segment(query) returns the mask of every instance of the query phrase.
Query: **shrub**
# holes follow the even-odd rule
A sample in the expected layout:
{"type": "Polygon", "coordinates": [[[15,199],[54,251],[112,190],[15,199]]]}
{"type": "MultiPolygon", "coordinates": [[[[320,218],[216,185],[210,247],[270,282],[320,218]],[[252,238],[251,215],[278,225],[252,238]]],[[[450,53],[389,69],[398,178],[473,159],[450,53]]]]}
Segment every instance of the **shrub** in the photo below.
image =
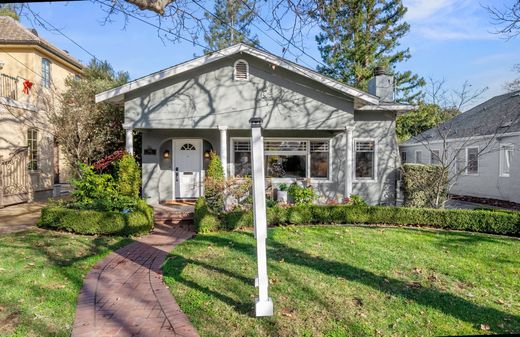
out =
{"type": "Polygon", "coordinates": [[[221,224],[219,218],[215,215],[211,213],[206,202],[205,197],[201,197],[197,199],[195,204],[194,215],[194,221],[197,233],[207,233],[216,231],[221,229],[221,224]]]}
{"type": "Polygon", "coordinates": [[[349,200],[345,200],[347,205],[359,205],[357,206],[367,205],[367,204],[363,198],[360,195],[352,194],[349,196],[351,197],[345,198],[349,200]]]}
{"type": "Polygon", "coordinates": [[[43,208],[41,212],[41,217],[38,222],[38,227],[52,229],[63,230],[80,234],[103,235],[136,235],[148,233],[153,228],[154,222],[154,215],[153,208],[145,203],[143,200],[138,200],[136,210],[128,212],[88,210],[67,208],[60,204],[54,204],[43,208]]]}
{"type": "Polygon", "coordinates": [[[447,198],[448,190],[447,186],[448,182],[448,171],[443,167],[439,165],[407,164],[402,165],[403,177],[404,205],[408,207],[429,207],[438,208],[443,207],[447,198]]]}
{"type": "Polygon", "coordinates": [[[210,156],[210,160],[206,174],[206,177],[204,185],[205,187],[204,191],[207,207],[214,213],[219,213],[223,211],[225,198],[224,199],[225,181],[224,174],[222,164],[220,159],[218,155],[211,151],[210,156]]]}
{"type": "Polygon", "coordinates": [[[291,184],[288,190],[289,195],[292,199],[294,203],[298,205],[303,204],[311,204],[314,200],[316,198],[316,194],[311,186],[304,187],[294,183],[292,184],[291,184]]]}
{"type": "MultiPolygon", "coordinates": [[[[321,205],[299,205],[291,207],[283,207],[277,206],[267,209],[267,221],[269,226],[292,224],[294,225],[343,223],[348,224],[379,224],[425,226],[439,228],[520,236],[520,212],[502,212],[478,210],[462,210],[428,209],[380,206],[321,205]]],[[[252,227],[254,224],[252,211],[233,211],[223,213],[220,219],[216,217],[212,218],[212,230],[224,229],[231,230],[247,227],[252,227]]]]}
{"type": "Polygon", "coordinates": [[[139,198],[140,194],[141,184],[141,171],[139,166],[133,155],[125,154],[122,158],[115,162],[116,169],[115,172],[115,187],[118,193],[122,195],[135,198],[139,198]]]}
{"type": "Polygon", "coordinates": [[[111,199],[113,195],[117,194],[116,187],[112,176],[108,174],[98,174],[94,172],[92,167],[82,163],[79,163],[79,178],[70,180],[73,187],[72,195],[76,203],[90,204],[94,202],[94,200],[105,199],[111,199]]]}

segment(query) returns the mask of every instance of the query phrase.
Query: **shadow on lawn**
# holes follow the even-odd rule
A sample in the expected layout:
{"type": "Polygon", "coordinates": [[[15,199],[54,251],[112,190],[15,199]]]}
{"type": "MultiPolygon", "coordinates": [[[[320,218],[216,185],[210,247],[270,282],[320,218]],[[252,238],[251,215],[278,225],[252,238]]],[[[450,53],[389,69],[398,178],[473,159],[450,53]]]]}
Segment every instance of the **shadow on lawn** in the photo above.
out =
{"type": "MultiPolygon", "coordinates": [[[[283,259],[286,263],[311,268],[320,273],[359,283],[390,295],[407,299],[421,305],[433,308],[457,319],[473,324],[475,328],[479,329],[482,323],[490,324],[494,332],[507,332],[497,326],[507,321],[511,327],[520,327],[520,316],[513,315],[496,309],[482,306],[450,293],[438,289],[412,285],[404,281],[389,277],[381,276],[349,264],[309,255],[303,251],[275,241],[271,236],[268,240],[268,254],[269,258],[278,260],[283,259]]],[[[212,266],[177,255],[173,254],[174,259],[170,259],[166,264],[172,264],[165,269],[165,275],[171,276],[178,282],[182,283],[191,288],[204,292],[209,295],[217,297],[224,302],[234,306],[237,311],[243,314],[251,310],[251,303],[238,303],[224,295],[219,294],[182,277],[182,270],[184,266],[191,263],[238,279],[245,283],[252,284],[251,280],[232,271],[212,266]]],[[[226,247],[230,246],[254,258],[256,246],[216,236],[199,236],[194,240],[203,241],[218,246],[226,247]]],[[[474,237],[467,239],[455,238],[460,243],[479,239],[474,237]]],[[[241,232],[241,235],[252,237],[252,233],[241,232]]]]}
{"type": "Polygon", "coordinates": [[[37,314],[31,310],[41,305],[26,305],[26,300],[46,298],[46,301],[73,296],[73,307],[76,307],[76,297],[83,283],[84,276],[90,269],[90,264],[83,266],[86,261],[103,252],[117,249],[133,241],[124,238],[112,243],[108,237],[98,237],[91,241],[81,240],[81,236],[75,236],[70,234],[48,231],[42,236],[42,231],[25,231],[2,236],[4,240],[0,240],[0,252],[13,252],[24,257],[16,268],[10,270],[8,274],[3,274],[4,284],[0,285],[8,292],[7,287],[23,287],[24,299],[18,299],[15,303],[5,296],[0,296],[0,305],[8,309],[13,324],[9,324],[15,329],[18,325],[26,327],[39,336],[69,336],[72,322],[68,322],[66,326],[48,326],[54,319],[47,322],[43,319],[39,319],[37,314]],[[38,267],[53,269],[48,274],[58,273],[62,278],[61,283],[52,283],[48,281],[41,286],[32,282],[25,284],[20,284],[21,280],[31,277],[29,273],[37,273],[34,278],[43,278],[47,271],[38,267]],[[82,254],[77,253],[82,250],[82,254]]]}

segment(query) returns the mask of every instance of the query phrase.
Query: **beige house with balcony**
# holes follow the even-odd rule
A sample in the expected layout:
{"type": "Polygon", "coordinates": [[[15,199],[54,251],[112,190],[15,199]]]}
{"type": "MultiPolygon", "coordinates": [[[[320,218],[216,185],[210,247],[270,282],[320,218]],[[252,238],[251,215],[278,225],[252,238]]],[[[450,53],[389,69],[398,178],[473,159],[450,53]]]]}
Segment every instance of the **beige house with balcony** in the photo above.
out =
{"type": "Polygon", "coordinates": [[[35,30],[28,29],[10,17],[0,17],[0,206],[37,198],[45,198],[51,194],[54,184],[67,181],[67,168],[54,137],[53,127],[48,121],[50,110],[59,108],[59,94],[65,90],[65,80],[70,76],[81,76],[83,65],[66,52],[54,46],[39,36],[35,30]]]}

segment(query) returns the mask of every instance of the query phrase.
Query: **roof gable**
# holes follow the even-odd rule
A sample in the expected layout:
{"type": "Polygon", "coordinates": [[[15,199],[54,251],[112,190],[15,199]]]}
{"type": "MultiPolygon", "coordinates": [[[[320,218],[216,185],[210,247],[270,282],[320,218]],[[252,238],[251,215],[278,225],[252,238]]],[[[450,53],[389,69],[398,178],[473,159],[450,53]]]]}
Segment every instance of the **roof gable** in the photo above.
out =
{"type": "Polygon", "coordinates": [[[379,98],[356,88],[351,87],[342,83],[325,76],[315,71],[256,48],[243,44],[238,44],[194,59],[180,64],[151,74],[132,81],[128,83],[96,95],[96,102],[108,101],[112,101],[116,102],[124,100],[124,95],[135,90],[142,88],[162,80],[176,76],[191,70],[238,53],[244,53],[260,59],[298,74],[305,77],[313,80],[352,97],[362,105],[379,105],[379,98]]]}

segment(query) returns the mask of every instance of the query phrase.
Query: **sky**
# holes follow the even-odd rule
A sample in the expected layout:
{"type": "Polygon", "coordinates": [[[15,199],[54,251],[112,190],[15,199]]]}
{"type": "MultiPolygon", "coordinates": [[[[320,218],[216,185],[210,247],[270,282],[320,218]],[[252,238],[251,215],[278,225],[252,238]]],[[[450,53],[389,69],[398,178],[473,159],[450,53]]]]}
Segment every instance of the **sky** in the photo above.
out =
{"type": "MultiPolygon", "coordinates": [[[[496,28],[484,6],[491,5],[500,7],[510,5],[514,0],[402,0],[408,9],[405,19],[411,26],[410,32],[401,41],[401,48],[410,48],[412,56],[410,60],[399,65],[398,70],[410,70],[428,79],[445,80],[447,89],[458,91],[466,80],[476,89],[487,87],[487,91],[475,101],[468,104],[465,109],[503,92],[505,83],[520,75],[512,70],[515,63],[520,63],[520,37],[508,40],[495,33],[496,28]]],[[[122,15],[111,16],[110,22],[105,22],[107,15],[100,3],[88,1],[73,2],[35,3],[29,5],[31,9],[99,59],[109,61],[116,70],[127,71],[132,79],[172,66],[202,54],[202,47],[184,41],[176,43],[160,38],[156,28],[131,18],[126,23],[122,15]]],[[[24,26],[36,28],[41,36],[85,63],[91,59],[90,55],[65,37],[55,32],[46,30],[27,18],[21,18],[24,26]]],[[[281,39],[260,22],[252,30],[258,37],[262,47],[277,55],[282,55],[281,39]]],[[[314,37],[315,30],[311,30],[304,43],[306,53],[315,59],[321,60],[314,37]]],[[[298,58],[286,53],[285,57],[306,66],[315,68],[317,64],[313,59],[294,50],[295,54],[300,54],[298,58]]],[[[212,11],[212,5],[209,0],[205,6],[212,11]]],[[[203,17],[204,11],[200,10],[199,16],[203,17]]],[[[153,18],[147,20],[156,23],[153,18]]]]}

